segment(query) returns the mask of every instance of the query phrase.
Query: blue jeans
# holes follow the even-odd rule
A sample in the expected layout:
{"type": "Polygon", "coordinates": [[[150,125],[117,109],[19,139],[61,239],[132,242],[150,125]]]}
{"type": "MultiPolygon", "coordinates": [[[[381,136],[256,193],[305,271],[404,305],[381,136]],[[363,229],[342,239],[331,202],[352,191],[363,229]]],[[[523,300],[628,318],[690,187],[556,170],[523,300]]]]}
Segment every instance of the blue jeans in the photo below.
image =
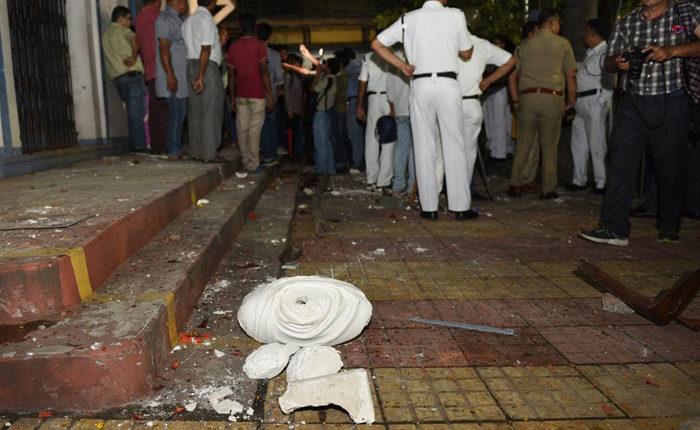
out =
{"type": "Polygon", "coordinates": [[[129,141],[131,150],[145,150],[146,146],[145,141],[145,126],[144,121],[146,109],[145,97],[147,93],[147,88],[142,74],[135,72],[131,72],[114,78],[114,83],[120,98],[126,105],[127,110],[129,141]]]}
{"type": "Polygon", "coordinates": [[[266,112],[265,120],[263,125],[261,137],[261,147],[263,161],[276,160],[277,158],[277,153],[278,139],[276,117],[276,111],[271,112],[266,112]]]}
{"type": "Polygon", "coordinates": [[[348,157],[348,139],[346,125],[346,112],[336,112],[333,114],[334,152],[335,166],[337,170],[341,170],[349,168],[350,164],[348,157]]]}
{"type": "Polygon", "coordinates": [[[332,126],[334,111],[335,110],[331,109],[326,111],[319,111],[315,112],[313,120],[314,159],[316,173],[324,175],[330,175],[335,174],[335,170],[333,146],[333,139],[332,126]]]}
{"type": "Polygon", "coordinates": [[[414,158],[410,117],[406,116],[396,116],[397,128],[397,141],[394,147],[394,175],[392,187],[393,191],[398,192],[405,192],[409,193],[413,192],[416,181],[415,165],[414,158]],[[406,175],[408,171],[408,180],[406,175]]]}
{"type": "Polygon", "coordinates": [[[167,132],[167,149],[168,155],[176,155],[180,153],[182,149],[182,136],[183,126],[187,113],[187,108],[188,98],[178,98],[174,95],[171,95],[171,97],[167,98],[168,109],[167,132]]]}
{"type": "Polygon", "coordinates": [[[361,167],[364,160],[364,137],[365,133],[364,128],[358,121],[356,117],[357,99],[353,98],[348,102],[347,109],[346,119],[347,133],[351,143],[352,161],[352,167],[358,169],[361,167]]]}

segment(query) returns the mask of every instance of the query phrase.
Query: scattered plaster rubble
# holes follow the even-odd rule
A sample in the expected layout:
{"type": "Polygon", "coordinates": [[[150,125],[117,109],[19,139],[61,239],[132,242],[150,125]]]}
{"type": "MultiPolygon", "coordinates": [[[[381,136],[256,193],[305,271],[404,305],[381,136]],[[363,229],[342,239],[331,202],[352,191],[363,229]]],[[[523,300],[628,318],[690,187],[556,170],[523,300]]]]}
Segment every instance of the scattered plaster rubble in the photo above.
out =
{"type": "Polygon", "coordinates": [[[233,391],[229,387],[225,387],[208,395],[207,397],[213,409],[219,414],[231,415],[243,412],[243,406],[239,402],[226,398],[229,396],[233,395],[233,391]]]}
{"type": "Polygon", "coordinates": [[[288,383],[287,390],[283,396],[279,398],[279,403],[283,412],[288,414],[299,408],[326,406],[332,404],[340,407],[347,411],[352,419],[357,423],[373,423],[375,419],[370,387],[366,369],[355,369],[331,375],[301,380],[288,383]]]}
{"type": "Polygon", "coordinates": [[[335,348],[326,346],[312,346],[303,348],[292,357],[287,368],[287,381],[290,382],[305,379],[336,374],[342,369],[343,365],[340,354],[335,348]]]}
{"type": "Polygon", "coordinates": [[[320,345],[337,345],[348,341],[358,336],[371,319],[372,307],[362,291],[350,284],[332,279],[313,276],[301,276],[297,277],[284,278],[259,286],[246,296],[238,312],[238,320],[245,333],[261,343],[282,343],[301,346],[320,345]]]}
{"type": "Polygon", "coordinates": [[[285,368],[291,356],[299,350],[298,346],[287,345],[276,343],[263,345],[248,356],[242,369],[250,379],[267,379],[272,378],[280,374],[285,368]]]}
{"type": "Polygon", "coordinates": [[[332,279],[312,276],[301,276],[274,280],[259,286],[246,296],[238,312],[239,324],[248,335],[262,343],[267,343],[247,357],[243,370],[252,379],[272,378],[282,372],[287,365],[287,392],[278,400],[285,414],[302,407],[337,405],[345,409],[356,423],[373,423],[375,418],[372,398],[366,371],[362,369],[340,372],[343,366],[339,352],[331,347],[356,338],[369,322],[373,308],[362,291],[350,284],[332,279]]]}

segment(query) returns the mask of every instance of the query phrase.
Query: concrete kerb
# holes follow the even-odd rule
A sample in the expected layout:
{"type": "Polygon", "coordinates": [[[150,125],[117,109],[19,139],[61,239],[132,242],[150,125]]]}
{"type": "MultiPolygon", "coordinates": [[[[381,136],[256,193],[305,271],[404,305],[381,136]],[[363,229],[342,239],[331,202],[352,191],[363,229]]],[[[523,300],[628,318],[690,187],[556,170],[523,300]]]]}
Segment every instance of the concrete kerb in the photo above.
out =
{"type": "Polygon", "coordinates": [[[134,297],[96,293],[69,317],[71,321],[63,321],[43,331],[57,338],[52,345],[52,338],[42,339],[45,354],[38,353],[29,340],[11,356],[6,348],[0,349],[0,403],[6,411],[21,412],[49,409],[61,411],[82,411],[97,410],[121,405],[148,394],[157,383],[157,374],[167,366],[166,357],[177,338],[177,333],[184,325],[192,308],[197,302],[213,272],[244,224],[248,214],[256,205],[276,171],[268,171],[237,207],[220,225],[188,267],[184,278],[169,291],[142,291],[134,297]],[[95,317],[89,312],[103,312],[100,317],[101,323],[95,324],[95,317]],[[69,337],[75,342],[67,348],[63,341],[69,337]],[[125,321],[131,324],[131,328],[124,328],[125,321]],[[107,336],[98,337],[101,332],[107,336]]]}

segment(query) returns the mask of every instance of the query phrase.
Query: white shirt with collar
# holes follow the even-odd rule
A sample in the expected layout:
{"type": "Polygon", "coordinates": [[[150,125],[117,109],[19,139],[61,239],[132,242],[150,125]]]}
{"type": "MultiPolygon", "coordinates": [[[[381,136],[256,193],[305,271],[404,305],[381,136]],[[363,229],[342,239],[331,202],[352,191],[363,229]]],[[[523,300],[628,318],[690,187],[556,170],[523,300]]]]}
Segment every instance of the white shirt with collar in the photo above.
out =
{"type": "Polygon", "coordinates": [[[473,45],[472,38],[468,31],[466,17],[460,9],[444,7],[439,1],[430,0],[424,3],[423,7],[405,14],[402,25],[401,18],[378,35],[377,39],[385,46],[391,46],[404,40],[404,45],[409,63],[416,67],[415,74],[449,72],[458,72],[459,66],[457,52],[469,50],[473,45]],[[446,20],[451,25],[445,25],[446,20]]]}
{"type": "MultiPolygon", "coordinates": [[[[387,100],[394,105],[395,113],[396,116],[410,116],[410,79],[407,77],[399,70],[394,67],[390,67],[387,77],[387,100]]],[[[396,50],[395,54],[404,61],[405,57],[401,50],[396,50]]]]}
{"type": "Polygon", "coordinates": [[[190,60],[199,60],[202,46],[211,46],[210,60],[220,65],[222,61],[223,56],[218,34],[218,29],[214,21],[212,14],[206,8],[199,6],[192,15],[187,18],[182,27],[183,38],[185,42],[187,50],[187,58],[190,60]]]}
{"type": "Polygon", "coordinates": [[[388,65],[379,55],[373,52],[370,52],[363,55],[361,71],[358,79],[361,81],[368,82],[367,91],[370,91],[378,93],[386,92],[388,65]]]}
{"type": "Polygon", "coordinates": [[[462,96],[473,96],[482,94],[479,85],[483,78],[484,71],[487,65],[502,66],[510,60],[513,55],[508,52],[486,40],[473,36],[474,50],[471,58],[467,61],[459,60],[459,70],[458,79],[462,96]]]}
{"type": "Polygon", "coordinates": [[[580,92],[603,88],[603,79],[606,73],[604,70],[604,61],[607,49],[607,43],[604,41],[595,47],[587,50],[585,59],[578,63],[577,74],[577,91],[580,92]]]}

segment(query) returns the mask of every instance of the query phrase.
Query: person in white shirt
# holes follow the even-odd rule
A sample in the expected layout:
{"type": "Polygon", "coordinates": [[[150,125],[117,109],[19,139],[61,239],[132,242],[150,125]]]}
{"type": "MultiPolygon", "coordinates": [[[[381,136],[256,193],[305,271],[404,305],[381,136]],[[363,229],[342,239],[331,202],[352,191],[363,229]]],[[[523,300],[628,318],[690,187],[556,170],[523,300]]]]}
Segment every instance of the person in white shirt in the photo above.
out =
{"type": "Polygon", "coordinates": [[[577,65],[577,97],[576,108],[577,114],[572,125],[572,139],[571,146],[573,162],[573,182],[566,188],[571,191],[583,190],[587,188],[589,153],[591,159],[595,181],[594,193],[602,195],[605,189],[606,173],[605,159],[607,151],[606,119],[610,108],[613,91],[609,88],[605,88],[607,83],[606,74],[603,68],[607,47],[606,39],[609,33],[604,22],[598,19],[592,19],[586,23],[583,39],[585,44],[588,48],[585,59],[577,65]]]}
{"type": "Polygon", "coordinates": [[[211,13],[215,6],[215,0],[198,0],[198,6],[194,13],[186,19],[182,27],[183,38],[187,49],[188,67],[188,79],[191,84],[191,91],[188,104],[189,153],[193,158],[205,161],[214,161],[217,157],[217,150],[222,140],[223,109],[225,93],[220,68],[223,57],[217,26],[211,13]]]}
{"type": "Polygon", "coordinates": [[[359,121],[366,122],[365,139],[365,157],[367,184],[370,190],[384,189],[390,186],[393,174],[393,143],[380,145],[376,132],[376,126],[379,118],[390,114],[390,108],[387,99],[387,75],[388,63],[375,53],[371,52],[364,55],[359,80],[356,114],[359,121]],[[367,99],[367,113],[364,109],[365,96],[367,99]]]}
{"type": "MultiPolygon", "coordinates": [[[[484,126],[486,133],[486,147],[489,148],[491,160],[496,161],[505,161],[509,155],[513,154],[515,150],[515,144],[512,137],[512,129],[513,121],[508,92],[507,78],[502,85],[496,81],[489,91],[485,92],[483,99],[484,126]]],[[[515,44],[506,36],[500,35],[492,38],[492,43],[497,47],[511,53],[515,50],[515,44]]],[[[487,73],[492,72],[487,69],[487,73]]]]}
{"type": "MultiPolygon", "coordinates": [[[[462,98],[462,107],[464,134],[467,152],[467,163],[466,176],[471,184],[474,164],[476,157],[479,135],[481,131],[484,117],[480,100],[483,93],[495,82],[506,76],[515,68],[516,60],[510,53],[486,40],[473,36],[474,49],[471,58],[467,61],[460,60],[458,80],[462,98]],[[486,65],[493,65],[499,68],[486,78],[482,78],[486,65]]],[[[474,218],[478,217],[478,213],[470,209],[467,216],[474,218]]],[[[471,205],[471,193],[468,201],[471,205]]]]}
{"type": "Polygon", "coordinates": [[[442,175],[438,176],[439,153],[444,157],[449,211],[456,212],[456,220],[468,219],[469,201],[469,181],[464,173],[467,169],[468,157],[463,134],[460,91],[457,76],[460,58],[467,61],[473,52],[473,43],[467,27],[466,17],[461,10],[445,7],[447,0],[425,2],[422,8],[407,13],[380,34],[372,43],[372,48],[389,63],[397,67],[407,76],[412,76],[410,110],[418,186],[421,208],[421,217],[431,220],[438,220],[439,185],[442,181],[442,175]],[[402,61],[388,47],[403,41],[408,62],[402,61]]]}
{"type": "MultiPolygon", "coordinates": [[[[387,99],[389,103],[391,115],[395,118],[397,125],[397,141],[394,148],[393,171],[392,192],[400,197],[415,192],[415,167],[409,105],[410,105],[410,79],[394,66],[392,66],[387,77],[387,99]]],[[[395,45],[394,52],[400,59],[406,60],[401,46],[395,45]]]]}

